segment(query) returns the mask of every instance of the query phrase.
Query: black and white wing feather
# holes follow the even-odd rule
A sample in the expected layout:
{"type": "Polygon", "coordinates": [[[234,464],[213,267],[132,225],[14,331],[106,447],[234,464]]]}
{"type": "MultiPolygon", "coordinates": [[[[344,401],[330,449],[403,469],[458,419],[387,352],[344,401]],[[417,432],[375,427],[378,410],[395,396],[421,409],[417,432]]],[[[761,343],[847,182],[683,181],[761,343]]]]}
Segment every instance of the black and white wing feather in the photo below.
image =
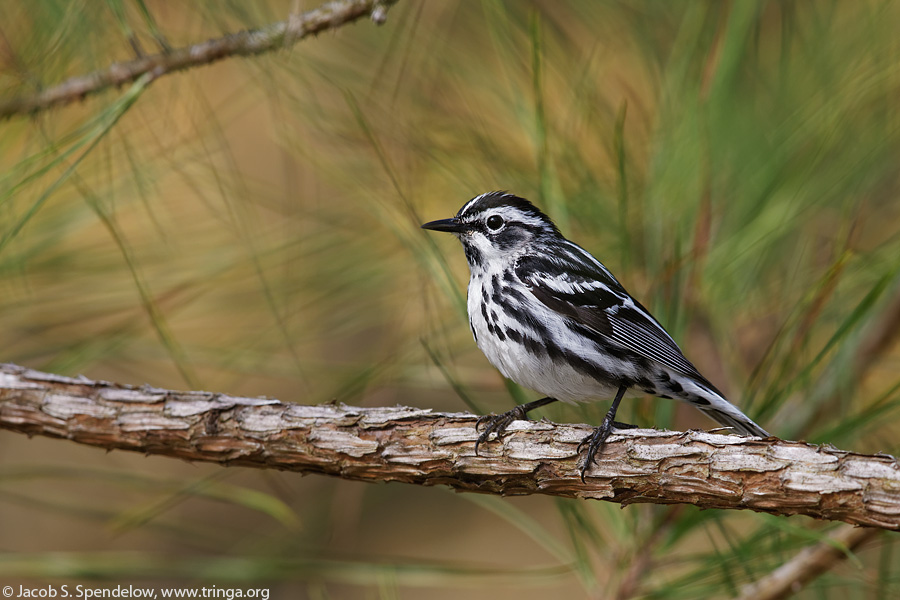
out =
{"type": "Polygon", "coordinates": [[[538,300],[548,307],[603,337],[605,342],[614,344],[636,355],[646,358],[674,371],[695,379],[704,385],[716,390],[683,355],[676,343],[659,323],[636,301],[624,289],[603,265],[578,246],[571,244],[550,255],[539,257],[523,257],[516,266],[516,274],[538,300]]]}
{"type": "Polygon", "coordinates": [[[631,297],[605,266],[576,244],[565,241],[542,255],[530,255],[520,258],[514,272],[535,298],[551,310],[566,317],[609,350],[616,347],[633,356],[654,362],[667,373],[670,387],[675,379],[690,381],[696,393],[690,393],[679,384],[680,392],[675,396],[691,403],[718,422],[731,428],[737,433],[766,437],[768,433],[727,400],[684,356],[679,347],[658,321],[639,303],[631,297]]]}

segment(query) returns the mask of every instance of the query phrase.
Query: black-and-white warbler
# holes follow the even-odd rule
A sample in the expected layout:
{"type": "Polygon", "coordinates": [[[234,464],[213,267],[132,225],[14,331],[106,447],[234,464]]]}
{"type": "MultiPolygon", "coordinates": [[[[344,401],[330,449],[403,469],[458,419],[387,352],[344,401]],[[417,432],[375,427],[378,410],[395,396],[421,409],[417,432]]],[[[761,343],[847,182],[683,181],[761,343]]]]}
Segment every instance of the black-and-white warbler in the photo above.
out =
{"type": "Polygon", "coordinates": [[[480,418],[478,424],[485,427],[476,443],[476,449],[494,433],[499,437],[513,420],[526,419],[527,412],[555,401],[580,402],[615,396],[603,423],[581,443],[588,448],[581,470],[581,479],[614,427],[631,427],[614,421],[620,401],[628,389],[634,388],[651,395],[688,402],[719,423],[740,434],[765,437],[769,434],[731,403],[686,359],[678,346],[653,316],[624,289],[611,272],[588,252],[563,237],[554,223],[528,200],[503,192],[493,192],[474,197],[452,218],[422,224],[425,229],[454,233],[462,243],[470,270],[467,306],[470,326],[477,345],[505,377],[548,397],[521,405],[505,413],[480,418]]]}

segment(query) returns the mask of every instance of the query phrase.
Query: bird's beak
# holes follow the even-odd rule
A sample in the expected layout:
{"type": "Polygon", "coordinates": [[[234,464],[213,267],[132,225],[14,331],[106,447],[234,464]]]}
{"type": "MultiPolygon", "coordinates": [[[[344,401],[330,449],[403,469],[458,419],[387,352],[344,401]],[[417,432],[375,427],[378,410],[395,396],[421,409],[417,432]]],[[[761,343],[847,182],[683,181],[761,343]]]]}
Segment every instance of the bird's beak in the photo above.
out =
{"type": "Polygon", "coordinates": [[[454,217],[454,218],[445,219],[433,221],[421,225],[421,228],[430,230],[454,233],[462,233],[465,229],[465,225],[458,219],[454,217]]]}

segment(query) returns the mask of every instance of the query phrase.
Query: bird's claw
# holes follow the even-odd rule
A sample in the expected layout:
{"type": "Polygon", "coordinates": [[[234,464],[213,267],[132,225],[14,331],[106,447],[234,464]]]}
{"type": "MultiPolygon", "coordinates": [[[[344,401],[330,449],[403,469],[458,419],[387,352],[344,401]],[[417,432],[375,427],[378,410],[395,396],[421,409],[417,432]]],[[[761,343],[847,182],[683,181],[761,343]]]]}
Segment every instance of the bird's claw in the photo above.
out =
{"type": "Polygon", "coordinates": [[[475,444],[475,453],[477,456],[479,446],[490,438],[491,434],[496,433],[498,438],[503,434],[508,426],[513,422],[517,420],[529,420],[526,413],[522,408],[522,404],[512,409],[499,415],[495,414],[485,415],[479,418],[476,422],[475,428],[477,433],[480,428],[484,427],[484,431],[478,437],[475,444]]]}
{"type": "Polygon", "coordinates": [[[602,448],[614,429],[634,429],[638,426],[605,419],[603,423],[594,429],[591,434],[582,439],[577,448],[579,455],[587,445],[587,449],[580,473],[582,484],[585,480],[586,472],[591,464],[597,464],[596,459],[596,455],[602,448]]]}

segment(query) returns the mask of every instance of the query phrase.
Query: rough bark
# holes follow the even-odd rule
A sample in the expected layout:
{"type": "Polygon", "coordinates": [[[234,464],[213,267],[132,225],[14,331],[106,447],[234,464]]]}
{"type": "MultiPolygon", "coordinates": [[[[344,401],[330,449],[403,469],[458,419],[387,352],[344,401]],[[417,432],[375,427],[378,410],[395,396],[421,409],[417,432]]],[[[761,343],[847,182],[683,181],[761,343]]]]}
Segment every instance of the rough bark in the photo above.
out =
{"type": "Polygon", "coordinates": [[[474,451],[476,416],[465,413],[440,413],[409,407],[360,408],[343,405],[304,406],[265,398],[246,398],[206,392],[179,392],[146,386],[134,387],[49,374],[4,364],[0,368],[0,428],[60,438],[108,449],[122,449],[216,463],[324,474],[362,481],[395,481],[427,485],[448,485],[458,490],[508,495],[541,494],[618,502],[687,503],[704,508],[747,509],[781,515],[805,514],[813,517],[887,529],[900,529],[900,473],[896,459],[886,455],[865,455],[799,442],[742,437],[697,431],[675,432],[642,429],[620,431],[612,436],[582,484],[578,469],[578,444],[591,430],[588,426],[516,421],[502,440],[483,444],[477,457],[474,451]]]}
{"type": "Polygon", "coordinates": [[[227,57],[256,55],[291,46],[304,38],[368,16],[379,25],[385,21],[387,9],[398,0],[339,0],[327,3],[317,9],[302,14],[292,15],[286,20],[274,23],[259,29],[238,32],[204,42],[147,56],[140,56],[133,60],[112,64],[108,68],[85,75],[72,78],[57,85],[30,94],[0,100],[0,120],[16,114],[33,113],[54,106],[68,103],[109,88],[131,83],[147,73],[154,79],[162,75],[212,63],[227,57]]]}

